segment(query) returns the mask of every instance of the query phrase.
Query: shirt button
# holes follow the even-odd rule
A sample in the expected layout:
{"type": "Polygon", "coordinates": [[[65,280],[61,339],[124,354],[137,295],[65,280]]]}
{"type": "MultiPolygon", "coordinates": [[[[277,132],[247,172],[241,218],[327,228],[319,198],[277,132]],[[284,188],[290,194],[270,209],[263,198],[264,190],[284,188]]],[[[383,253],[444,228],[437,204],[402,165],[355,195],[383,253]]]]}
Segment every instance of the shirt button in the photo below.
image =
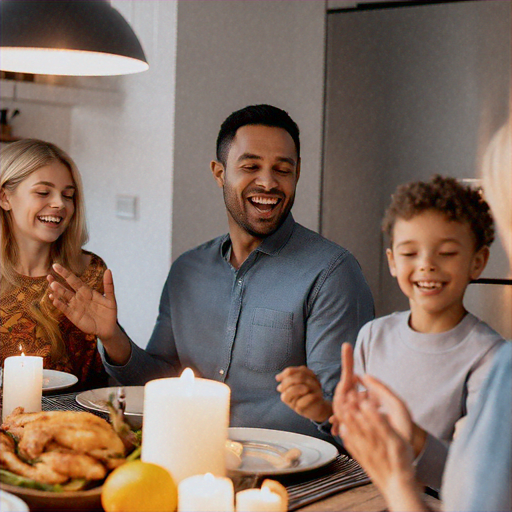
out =
{"type": "Polygon", "coordinates": [[[239,279],[238,281],[238,285],[240,285],[241,287],[242,283],[242,279],[239,279]]]}
{"type": "Polygon", "coordinates": [[[219,374],[222,375],[224,375],[225,371],[224,373],[224,369],[220,369],[222,370],[219,370],[219,374]]]}

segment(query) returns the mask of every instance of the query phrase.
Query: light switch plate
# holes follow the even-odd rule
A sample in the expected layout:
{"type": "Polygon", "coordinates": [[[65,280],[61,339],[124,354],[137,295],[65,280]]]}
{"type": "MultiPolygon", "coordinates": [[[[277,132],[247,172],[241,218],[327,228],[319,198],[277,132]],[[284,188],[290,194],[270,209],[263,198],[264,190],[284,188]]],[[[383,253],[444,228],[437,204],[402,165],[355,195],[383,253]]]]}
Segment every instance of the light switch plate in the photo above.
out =
{"type": "Polygon", "coordinates": [[[121,218],[130,219],[136,219],[137,213],[137,196],[125,195],[116,195],[116,216],[121,218]]]}

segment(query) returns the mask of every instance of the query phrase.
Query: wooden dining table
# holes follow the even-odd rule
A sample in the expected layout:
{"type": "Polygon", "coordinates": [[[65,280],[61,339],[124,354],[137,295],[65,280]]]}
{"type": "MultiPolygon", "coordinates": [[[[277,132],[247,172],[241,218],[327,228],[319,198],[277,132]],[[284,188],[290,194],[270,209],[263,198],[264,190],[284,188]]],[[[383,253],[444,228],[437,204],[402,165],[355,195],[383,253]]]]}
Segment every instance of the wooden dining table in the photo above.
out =
{"type": "MultiPolygon", "coordinates": [[[[370,483],[366,485],[347,490],[298,509],[301,512],[381,512],[386,510],[386,502],[375,485],[370,483]]],[[[443,510],[441,501],[431,496],[424,494],[423,498],[429,508],[435,512],[443,510]]]]}

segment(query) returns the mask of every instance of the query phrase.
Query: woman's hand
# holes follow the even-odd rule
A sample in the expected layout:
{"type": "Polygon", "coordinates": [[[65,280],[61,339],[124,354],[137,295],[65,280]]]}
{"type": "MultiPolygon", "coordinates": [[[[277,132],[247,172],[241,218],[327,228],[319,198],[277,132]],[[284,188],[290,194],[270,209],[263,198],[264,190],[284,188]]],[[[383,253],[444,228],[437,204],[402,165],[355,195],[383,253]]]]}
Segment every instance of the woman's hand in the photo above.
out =
{"type": "Polygon", "coordinates": [[[85,333],[95,335],[103,341],[107,341],[113,338],[118,330],[117,321],[117,308],[111,271],[107,269],[103,275],[104,296],[88,286],[76,275],[58,264],[54,264],[52,269],[61,276],[72,289],[67,288],[55,280],[54,276],[48,275],[47,278],[50,284],[51,292],[49,296],[54,306],[58,309],[74,324],[85,333]]]}

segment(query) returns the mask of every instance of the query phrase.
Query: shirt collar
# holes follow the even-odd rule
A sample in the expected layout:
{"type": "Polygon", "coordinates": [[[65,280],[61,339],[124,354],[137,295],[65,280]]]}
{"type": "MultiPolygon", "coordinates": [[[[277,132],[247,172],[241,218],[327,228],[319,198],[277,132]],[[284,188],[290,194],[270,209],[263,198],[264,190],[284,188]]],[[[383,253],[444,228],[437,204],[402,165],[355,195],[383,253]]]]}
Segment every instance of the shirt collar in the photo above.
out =
{"type": "MultiPolygon", "coordinates": [[[[294,228],[295,222],[291,213],[290,212],[282,225],[272,234],[264,239],[256,250],[269,255],[277,254],[286,243],[291,235],[294,228]]],[[[231,240],[229,234],[226,234],[223,238],[220,245],[222,257],[227,261],[229,261],[231,252],[231,240]]]]}

